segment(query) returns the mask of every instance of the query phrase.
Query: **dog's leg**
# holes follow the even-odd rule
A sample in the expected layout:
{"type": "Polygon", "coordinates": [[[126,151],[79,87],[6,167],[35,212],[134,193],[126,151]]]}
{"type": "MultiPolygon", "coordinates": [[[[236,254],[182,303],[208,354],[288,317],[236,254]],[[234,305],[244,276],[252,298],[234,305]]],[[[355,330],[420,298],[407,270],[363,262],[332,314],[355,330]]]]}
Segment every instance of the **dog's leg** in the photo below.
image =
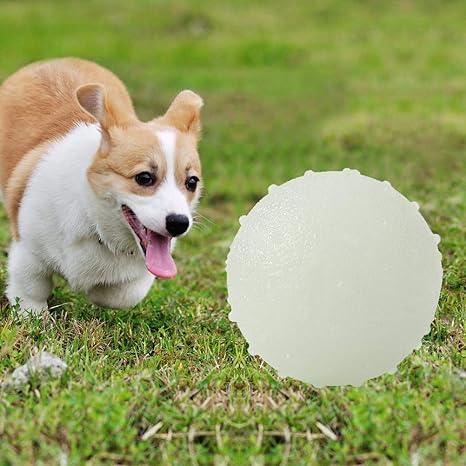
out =
{"type": "Polygon", "coordinates": [[[118,309],[129,308],[134,306],[140,302],[147,294],[151,287],[155,277],[149,272],[142,277],[136,280],[126,283],[116,285],[106,286],[100,285],[93,288],[87,293],[87,297],[92,303],[102,307],[118,309]]]}
{"type": "Polygon", "coordinates": [[[13,306],[19,298],[21,316],[26,316],[30,314],[38,315],[48,308],[47,301],[52,289],[52,275],[46,266],[20,241],[12,243],[9,253],[8,262],[8,282],[6,292],[8,299],[13,306]]]}

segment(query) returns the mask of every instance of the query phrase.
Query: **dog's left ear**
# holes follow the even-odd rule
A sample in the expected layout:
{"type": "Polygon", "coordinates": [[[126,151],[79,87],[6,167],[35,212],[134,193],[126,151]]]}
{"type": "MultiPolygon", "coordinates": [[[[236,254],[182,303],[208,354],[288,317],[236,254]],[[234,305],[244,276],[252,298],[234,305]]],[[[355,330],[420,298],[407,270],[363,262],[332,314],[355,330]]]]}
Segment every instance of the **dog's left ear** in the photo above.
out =
{"type": "Polygon", "coordinates": [[[200,112],[203,105],[203,101],[201,97],[192,91],[188,90],[182,90],[175,98],[164,116],[160,118],[162,122],[175,127],[182,132],[190,133],[199,139],[201,130],[200,112]]]}

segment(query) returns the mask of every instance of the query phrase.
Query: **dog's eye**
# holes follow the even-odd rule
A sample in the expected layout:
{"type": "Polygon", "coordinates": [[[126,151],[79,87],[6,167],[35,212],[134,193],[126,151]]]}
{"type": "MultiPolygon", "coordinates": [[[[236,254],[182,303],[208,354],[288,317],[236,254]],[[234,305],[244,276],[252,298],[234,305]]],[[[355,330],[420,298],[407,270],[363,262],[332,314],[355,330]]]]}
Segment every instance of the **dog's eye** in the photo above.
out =
{"type": "Polygon", "coordinates": [[[185,182],[187,190],[193,192],[195,191],[197,187],[197,183],[199,182],[199,178],[196,177],[196,176],[192,176],[188,178],[187,177],[186,184],[185,182]]]}
{"type": "Polygon", "coordinates": [[[135,181],[140,185],[145,187],[152,186],[155,184],[155,177],[152,173],[148,172],[144,172],[138,173],[135,177],[135,181]]]}

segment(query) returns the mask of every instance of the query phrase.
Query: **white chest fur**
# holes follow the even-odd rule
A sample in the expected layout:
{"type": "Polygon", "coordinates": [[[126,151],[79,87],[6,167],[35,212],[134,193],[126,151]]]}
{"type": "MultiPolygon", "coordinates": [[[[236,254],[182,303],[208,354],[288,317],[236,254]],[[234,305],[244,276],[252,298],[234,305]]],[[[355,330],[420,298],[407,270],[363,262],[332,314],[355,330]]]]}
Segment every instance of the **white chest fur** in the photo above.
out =
{"type": "Polygon", "coordinates": [[[16,296],[21,296],[21,308],[38,312],[46,306],[46,300],[51,288],[51,275],[56,272],[65,278],[72,289],[93,295],[97,303],[113,307],[124,307],[134,304],[127,294],[145,295],[153,281],[153,277],[146,269],[143,258],[121,213],[120,206],[114,205],[114,211],[99,212],[99,206],[87,182],[86,171],[99,146],[101,138],[98,125],[79,124],[62,139],[52,144],[44,157],[39,163],[30,179],[21,204],[18,220],[20,240],[12,244],[9,260],[9,280],[7,292],[10,301],[14,301],[16,296]],[[127,290],[120,296],[111,287],[132,284],[134,289],[131,293],[127,290]],[[102,293],[108,290],[113,299],[101,299],[102,293]],[[138,282],[144,289],[138,290],[138,282]]]}

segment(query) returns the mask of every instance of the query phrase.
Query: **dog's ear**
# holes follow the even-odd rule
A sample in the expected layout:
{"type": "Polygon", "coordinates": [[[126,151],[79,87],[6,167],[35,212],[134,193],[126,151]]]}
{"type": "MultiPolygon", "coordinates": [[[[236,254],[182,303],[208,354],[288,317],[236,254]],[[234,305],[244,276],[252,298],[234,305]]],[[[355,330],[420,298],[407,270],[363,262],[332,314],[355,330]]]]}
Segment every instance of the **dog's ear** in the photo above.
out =
{"type": "Polygon", "coordinates": [[[90,83],[80,86],[76,91],[76,97],[78,102],[83,109],[100,123],[102,134],[102,138],[101,151],[106,152],[108,151],[110,144],[110,137],[108,131],[110,124],[110,118],[106,106],[106,95],[105,88],[102,84],[94,83],[90,83]]]}
{"type": "Polygon", "coordinates": [[[76,91],[76,97],[80,105],[84,110],[95,118],[101,123],[105,121],[107,118],[105,106],[105,89],[102,84],[94,83],[90,83],[80,86],[76,91]]]}
{"type": "Polygon", "coordinates": [[[159,120],[168,125],[173,126],[182,132],[189,133],[199,139],[201,130],[200,112],[203,105],[203,100],[199,95],[189,90],[183,90],[176,96],[164,116],[159,120]]]}

